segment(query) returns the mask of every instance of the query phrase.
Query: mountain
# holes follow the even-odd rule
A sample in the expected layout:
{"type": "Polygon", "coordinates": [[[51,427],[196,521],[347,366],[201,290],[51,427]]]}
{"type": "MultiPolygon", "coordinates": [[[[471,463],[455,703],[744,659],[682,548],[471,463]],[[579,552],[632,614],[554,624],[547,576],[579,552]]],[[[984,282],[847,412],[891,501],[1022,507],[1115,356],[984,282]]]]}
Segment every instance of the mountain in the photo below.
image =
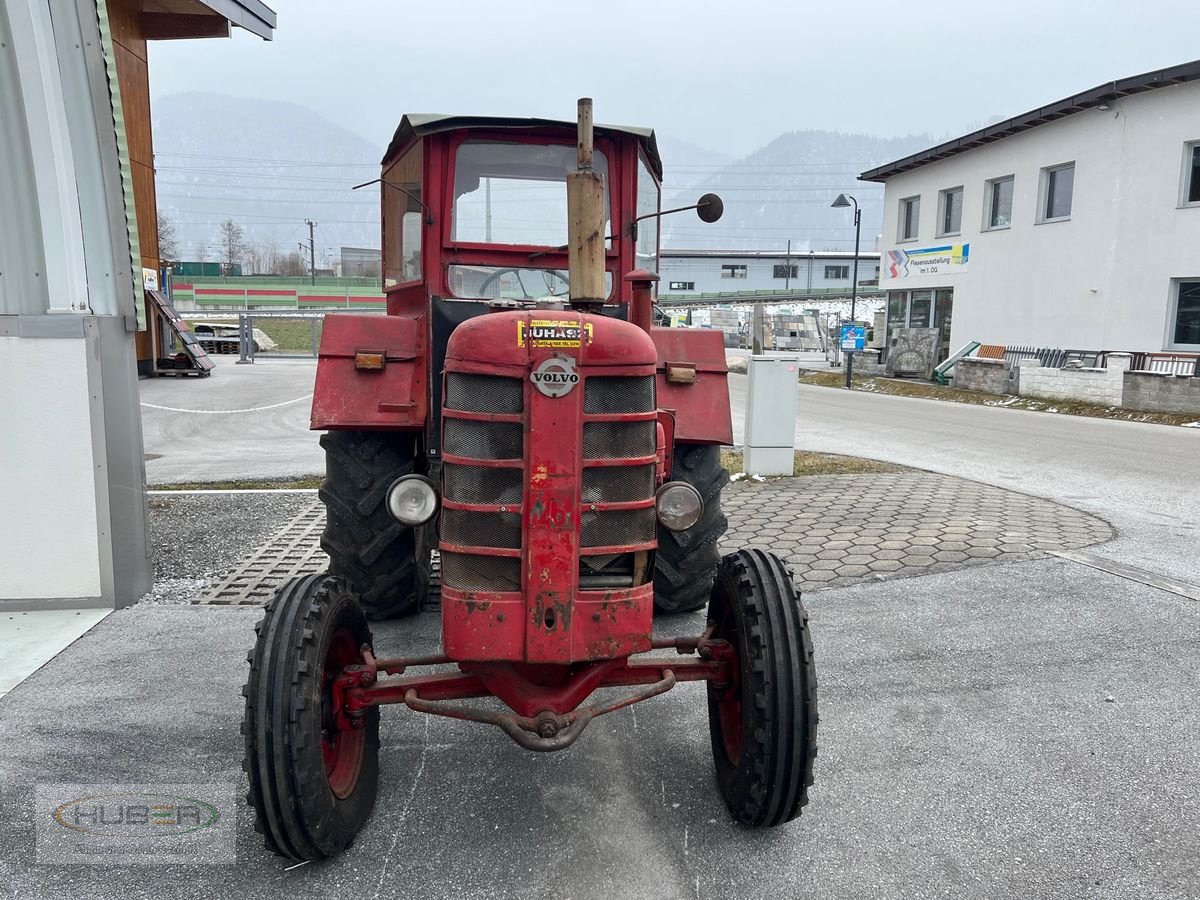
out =
{"type": "Polygon", "coordinates": [[[352,186],[378,177],[382,148],[299,105],[274,101],[237,99],[210,93],[183,93],[154,99],[153,113],[158,208],[174,225],[182,258],[219,260],[219,224],[229,217],[242,226],[252,250],[267,252],[273,243],[280,252],[296,251],[298,242],[309,240],[305,219],[314,219],[318,266],[326,255],[332,260],[342,245],[379,248],[379,195],[377,185],[351,192],[352,186]]]}
{"type": "Polygon", "coordinates": [[[862,211],[862,248],[872,249],[882,227],[882,185],[857,181],[858,174],[868,168],[908,155],[932,144],[928,135],[888,138],[815,130],[787,132],[748,156],[721,167],[707,177],[689,186],[690,190],[675,190],[669,160],[666,164],[668,176],[663,202],[665,208],[693,202],[700,193],[711,191],[723,197],[725,212],[720,222],[707,225],[685,213],[663,219],[663,243],[666,247],[697,249],[783,249],[790,238],[793,250],[853,249],[854,234],[852,210],[829,208],[833,199],[842,192],[855,196],[862,211]]]}
{"type": "MultiPolygon", "coordinates": [[[[309,237],[305,219],[316,221],[315,238],[318,265],[336,259],[341,246],[379,247],[379,192],[375,185],[351,192],[352,185],[376,179],[383,148],[299,105],[275,101],[239,99],[198,91],[154,99],[157,206],[174,224],[182,258],[218,260],[220,223],[231,218],[242,226],[253,252],[292,252],[309,237]]],[[[858,172],[928,146],[934,141],[923,135],[898,138],[808,130],[785,133],[744,159],[659,134],[660,151],[665,165],[663,208],[692,204],[701,193],[712,191],[722,195],[726,209],[722,220],[707,226],[688,211],[663,219],[663,245],[674,248],[713,249],[782,249],[791,238],[794,251],[853,248],[853,220],[850,210],[828,208],[838,192],[854,194],[862,207],[862,247],[873,248],[882,223],[882,186],[857,182],[858,172]]]]}

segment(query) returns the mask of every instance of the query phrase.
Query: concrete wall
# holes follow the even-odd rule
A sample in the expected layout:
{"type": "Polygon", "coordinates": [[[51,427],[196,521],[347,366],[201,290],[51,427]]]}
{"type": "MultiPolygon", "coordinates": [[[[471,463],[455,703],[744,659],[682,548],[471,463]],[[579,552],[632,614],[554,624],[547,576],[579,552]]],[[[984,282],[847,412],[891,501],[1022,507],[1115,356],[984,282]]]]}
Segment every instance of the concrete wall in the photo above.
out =
{"type": "Polygon", "coordinates": [[[1047,368],[1034,365],[1021,365],[1020,370],[1019,392],[1021,396],[1026,396],[1054,400],[1075,401],[1104,406],[1122,406],[1124,372],[1117,369],[1089,368],[1047,368]]]}
{"type": "Polygon", "coordinates": [[[953,370],[953,387],[964,390],[976,391],[995,394],[1005,394],[1009,388],[1008,364],[1003,359],[963,358],[956,363],[953,370]]]}
{"type": "MultiPolygon", "coordinates": [[[[659,294],[680,294],[685,292],[669,288],[672,281],[694,282],[694,293],[717,292],[783,290],[787,287],[796,291],[842,288],[849,290],[853,272],[853,253],[792,253],[790,264],[797,267],[797,276],[790,279],[774,278],[774,266],[787,264],[786,253],[770,254],[760,253],[713,255],[698,251],[693,255],[683,255],[685,251],[664,251],[660,256],[659,294]],[[746,278],[726,278],[721,275],[723,265],[744,265],[748,268],[746,278]],[[848,273],[846,278],[825,278],[825,266],[846,266],[848,273]]],[[[860,252],[858,277],[860,283],[874,281],[879,263],[879,253],[860,252]]]]}
{"type": "Polygon", "coordinates": [[[970,340],[1002,344],[1127,350],[1200,349],[1195,346],[1173,346],[1168,332],[1175,278],[1200,278],[1200,205],[1180,205],[1182,161],[1186,142],[1200,140],[1200,83],[1191,82],[1117,99],[1108,111],[1086,110],[888,179],[885,193],[883,251],[965,242],[971,243],[969,270],[955,275],[890,278],[885,264],[880,287],[890,290],[950,287],[955,289],[951,345],[956,347],[970,340]],[[1075,162],[1073,201],[1069,220],[1036,224],[1041,168],[1075,162]],[[1015,175],[1011,227],[984,231],[986,180],[1015,175]],[[961,185],[965,188],[961,234],[937,236],[939,191],[961,185]],[[899,242],[899,200],[915,195],[922,197],[917,241],[899,242]]]}
{"type": "Polygon", "coordinates": [[[1127,408],[1151,411],[1182,412],[1200,414],[1200,377],[1183,377],[1161,373],[1140,371],[1124,373],[1124,404],[1127,408]]]}

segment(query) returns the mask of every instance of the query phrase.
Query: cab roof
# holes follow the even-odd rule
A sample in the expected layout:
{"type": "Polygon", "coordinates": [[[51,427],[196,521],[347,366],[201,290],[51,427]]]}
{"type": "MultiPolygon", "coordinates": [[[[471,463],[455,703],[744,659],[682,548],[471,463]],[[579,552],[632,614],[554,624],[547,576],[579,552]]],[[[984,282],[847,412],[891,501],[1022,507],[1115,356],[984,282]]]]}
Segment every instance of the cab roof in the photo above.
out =
{"type": "MultiPolygon", "coordinates": [[[[504,129],[566,129],[573,135],[576,129],[576,122],[538,118],[498,117],[413,113],[404,115],[385,153],[382,164],[386,164],[415,137],[442,132],[469,128],[504,129]]],[[[623,135],[637,138],[649,164],[656,177],[661,181],[663,172],[654,131],[648,128],[594,124],[594,132],[598,135],[623,135]]]]}

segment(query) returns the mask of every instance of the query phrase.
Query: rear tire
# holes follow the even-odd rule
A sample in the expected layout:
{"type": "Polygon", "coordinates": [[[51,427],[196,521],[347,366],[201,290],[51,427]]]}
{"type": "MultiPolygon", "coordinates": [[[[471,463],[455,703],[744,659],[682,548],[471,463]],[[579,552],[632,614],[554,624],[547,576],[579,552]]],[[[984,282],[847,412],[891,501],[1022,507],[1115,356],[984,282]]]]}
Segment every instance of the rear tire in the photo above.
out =
{"type": "Polygon", "coordinates": [[[710,734],[718,784],[732,816],[740,822],[751,827],[774,827],[797,817],[808,800],[807,788],[813,783],[813,766],[817,750],[817,683],[807,615],[782,559],[763,550],[743,550],[723,558],[713,591],[708,620],[715,638],[727,640],[736,652],[728,685],[708,684],[710,734]]]}
{"type": "Polygon", "coordinates": [[[654,598],[656,612],[673,613],[702,609],[707,603],[720,559],[718,541],[727,529],[727,521],[721,509],[721,490],[729,480],[728,474],[721,464],[719,445],[676,445],[671,479],[685,482],[696,488],[703,498],[704,512],[699,522],[685,532],[673,532],[658,526],[658,547],[655,557],[654,598]]]}
{"type": "Polygon", "coordinates": [[[319,439],[326,456],[326,477],[318,493],[328,512],[321,545],[330,558],[329,573],[346,579],[369,619],[379,620],[417,613],[422,599],[428,594],[428,566],[417,566],[415,530],[396,521],[387,509],[386,491],[396,478],[414,472],[415,440],[412,435],[383,432],[328,431],[319,439]]]}
{"type": "Polygon", "coordinates": [[[250,675],[245,687],[244,766],[251,787],[247,799],[255,811],[255,824],[268,849],[291,860],[303,861],[330,857],[348,848],[367,821],[375,803],[378,782],[379,712],[377,706],[365,711],[359,728],[339,730],[333,714],[330,685],[346,666],[362,663],[361,647],[372,643],[366,619],[344,581],[321,574],[293,578],[279,590],[257,627],[256,647],[249,653],[250,675]]]}

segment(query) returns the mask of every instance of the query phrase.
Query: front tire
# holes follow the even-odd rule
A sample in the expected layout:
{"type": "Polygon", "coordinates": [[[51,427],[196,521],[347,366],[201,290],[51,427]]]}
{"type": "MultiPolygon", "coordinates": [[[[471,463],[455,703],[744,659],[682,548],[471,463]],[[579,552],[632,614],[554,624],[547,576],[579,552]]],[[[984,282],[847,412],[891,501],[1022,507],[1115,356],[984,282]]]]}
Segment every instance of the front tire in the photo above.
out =
{"type": "Polygon", "coordinates": [[[394,480],[415,470],[415,439],[409,434],[357,431],[328,431],[319,439],[326,455],[326,477],[318,493],[328,512],[320,544],[330,558],[329,573],[347,579],[369,619],[384,619],[408,615],[418,611],[422,598],[428,594],[428,566],[417,565],[415,530],[396,521],[387,509],[386,492],[394,480]]]}
{"type": "Polygon", "coordinates": [[[244,766],[251,787],[247,799],[255,811],[255,825],[270,850],[296,862],[330,857],[348,848],[371,815],[378,788],[379,710],[375,706],[364,713],[357,728],[340,729],[332,706],[331,684],[345,667],[362,663],[361,646],[371,646],[371,635],[365,617],[344,581],[324,575],[295,577],[279,590],[257,627],[257,643],[249,655],[250,675],[245,687],[244,766]]]}
{"type": "Polygon", "coordinates": [[[714,637],[729,641],[734,651],[730,681],[724,685],[708,684],[710,734],[718,784],[733,818],[751,827],[774,827],[797,817],[808,800],[807,788],[813,783],[817,725],[816,677],[808,618],[782,559],[763,550],[743,550],[723,558],[712,592],[708,621],[714,637]]]}
{"type": "Polygon", "coordinates": [[[683,532],[674,532],[658,526],[658,546],[655,557],[654,600],[656,612],[673,613],[702,609],[707,603],[720,559],[718,542],[727,529],[727,521],[721,509],[721,490],[730,479],[720,460],[720,447],[716,445],[676,445],[671,479],[686,482],[698,490],[704,502],[702,518],[691,528],[683,532]]]}

